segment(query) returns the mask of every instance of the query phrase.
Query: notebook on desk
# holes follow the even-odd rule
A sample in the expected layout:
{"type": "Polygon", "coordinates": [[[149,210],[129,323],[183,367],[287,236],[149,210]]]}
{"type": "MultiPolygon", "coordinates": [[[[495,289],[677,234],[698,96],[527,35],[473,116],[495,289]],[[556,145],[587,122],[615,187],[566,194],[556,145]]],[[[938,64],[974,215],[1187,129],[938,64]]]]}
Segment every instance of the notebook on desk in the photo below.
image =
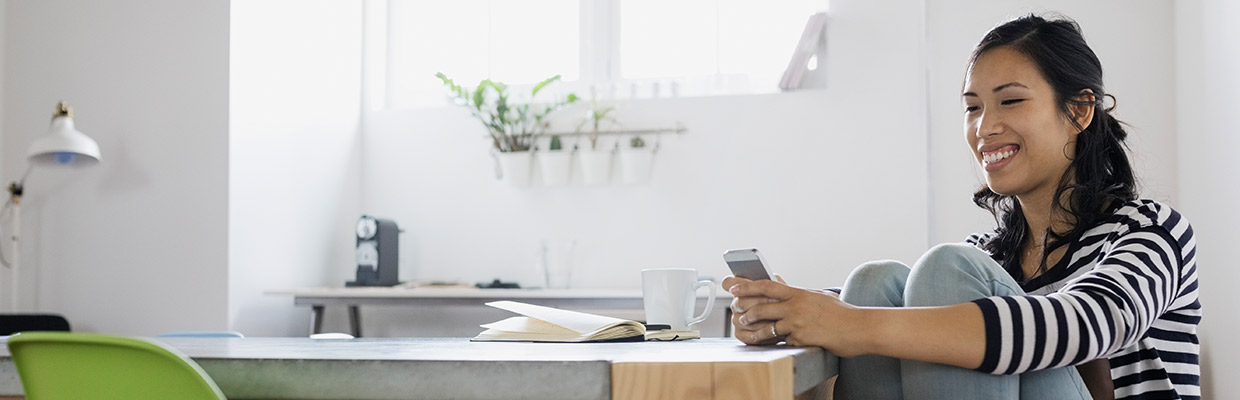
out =
{"type": "Polygon", "coordinates": [[[471,340],[478,341],[568,342],[644,341],[646,332],[645,327],[639,322],[585,313],[540,306],[512,301],[494,301],[485,305],[516,313],[522,315],[480,326],[487,329],[471,340]]]}
{"type": "Polygon", "coordinates": [[[664,330],[648,330],[644,336],[645,340],[650,341],[678,341],[696,339],[700,339],[700,331],[696,330],[674,330],[666,329],[664,330]]]}

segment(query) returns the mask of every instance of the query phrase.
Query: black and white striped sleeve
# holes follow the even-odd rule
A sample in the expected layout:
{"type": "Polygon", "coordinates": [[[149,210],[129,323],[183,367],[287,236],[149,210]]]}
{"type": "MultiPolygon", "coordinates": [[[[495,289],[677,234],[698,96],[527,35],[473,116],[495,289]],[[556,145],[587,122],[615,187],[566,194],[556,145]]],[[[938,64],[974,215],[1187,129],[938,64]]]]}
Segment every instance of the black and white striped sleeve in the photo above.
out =
{"type": "Polygon", "coordinates": [[[1115,240],[1115,245],[1090,272],[1072,281],[1060,291],[1046,295],[991,297],[974,301],[983,312],[986,335],[986,348],[983,362],[977,370],[993,374],[1013,374],[1078,364],[1112,354],[1139,341],[1156,319],[1170,308],[1180,290],[1182,259],[1180,245],[1164,227],[1155,225],[1130,231],[1115,240]]]}

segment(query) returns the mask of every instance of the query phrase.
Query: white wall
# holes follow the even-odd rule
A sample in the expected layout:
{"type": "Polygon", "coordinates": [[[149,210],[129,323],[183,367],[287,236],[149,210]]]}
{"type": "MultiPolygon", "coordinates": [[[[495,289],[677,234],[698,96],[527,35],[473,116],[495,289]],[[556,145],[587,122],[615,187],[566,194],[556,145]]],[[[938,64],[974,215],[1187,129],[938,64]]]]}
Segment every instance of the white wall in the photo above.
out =
{"type": "Polygon", "coordinates": [[[126,334],[152,334],[169,329],[225,329],[227,288],[228,2],[168,2],[155,0],[81,1],[5,1],[3,121],[3,161],[5,182],[19,177],[24,167],[24,150],[31,140],[46,131],[53,106],[62,98],[75,107],[78,128],[95,139],[101,147],[103,160],[96,168],[77,172],[35,170],[27,182],[22,224],[22,309],[65,313],[76,330],[126,334]]]}
{"type": "Polygon", "coordinates": [[[1116,0],[1083,2],[1066,0],[1035,1],[1023,0],[988,1],[928,0],[930,142],[930,242],[935,243],[959,241],[971,233],[993,229],[994,221],[990,214],[971,203],[971,195],[984,182],[965,144],[960,94],[963,76],[970,53],[987,31],[1003,21],[1032,12],[1041,15],[1058,12],[1074,19],[1080,24],[1088,42],[1103,63],[1106,90],[1118,99],[1115,116],[1128,124],[1130,155],[1137,173],[1142,196],[1178,204],[1175,110],[1166,106],[1175,97],[1174,64],[1174,25],[1171,2],[1159,0],[1126,1],[1116,0]]]}
{"type": "Polygon", "coordinates": [[[1240,173],[1234,163],[1234,149],[1240,148],[1240,133],[1235,118],[1240,112],[1240,102],[1235,97],[1240,91],[1240,28],[1233,19],[1240,14],[1240,3],[1220,0],[1176,1],[1174,12],[1176,23],[1176,60],[1178,92],[1175,106],[1178,117],[1181,209],[1193,224],[1196,235],[1203,315],[1201,334],[1204,398],[1235,398],[1240,395],[1240,384],[1235,378],[1240,372],[1240,345],[1236,341],[1240,328],[1240,319],[1235,310],[1240,309],[1240,299],[1234,290],[1240,283],[1240,272],[1234,257],[1226,254],[1240,236],[1240,173]]]}
{"type": "MultiPolygon", "coordinates": [[[[5,93],[4,79],[5,73],[4,73],[6,61],[6,44],[5,40],[7,28],[6,18],[7,12],[7,7],[4,3],[0,3],[0,93],[5,93]]],[[[0,94],[0,154],[4,154],[4,149],[6,149],[4,138],[4,124],[7,119],[4,115],[4,96],[0,94]]],[[[6,176],[7,170],[3,162],[0,162],[0,176],[6,176]]],[[[8,282],[8,278],[6,277],[1,282],[8,282]]],[[[12,302],[9,300],[2,300],[8,302],[12,302]]]]}
{"type": "Polygon", "coordinates": [[[77,173],[37,170],[29,180],[23,218],[23,268],[40,273],[23,275],[23,310],[57,311],[68,315],[76,330],[140,334],[189,329],[236,329],[252,335],[300,335],[307,331],[306,309],[295,309],[288,297],[263,295],[263,291],[332,284],[351,261],[350,227],[358,212],[357,166],[360,58],[360,5],[346,2],[238,2],[231,14],[228,2],[188,5],[136,1],[98,5],[93,2],[6,2],[4,132],[30,132],[4,136],[4,170],[9,180],[22,172],[25,145],[44,130],[55,102],[63,98],[76,107],[78,126],[101,143],[104,161],[97,168],[77,173]],[[40,302],[32,300],[38,277],[40,302]]]}
{"type": "MultiPolygon", "coordinates": [[[[690,267],[717,278],[728,274],[720,255],[729,248],[758,247],[776,270],[795,283],[810,286],[840,285],[853,266],[870,259],[893,258],[911,262],[927,248],[925,86],[922,2],[907,0],[897,4],[856,1],[832,1],[829,28],[828,86],[825,90],[775,95],[651,100],[623,103],[616,115],[630,127],[666,126],[681,120],[690,130],[681,136],[664,137],[651,183],[637,186],[622,185],[514,188],[495,178],[484,130],[460,108],[384,112],[370,117],[363,154],[365,212],[395,219],[405,231],[401,238],[402,279],[482,281],[499,278],[531,284],[540,239],[578,239],[574,286],[590,288],[639,288],[639,270],[652,267],[690,267]]],[[[387,330],[381,319],[417,319],[386,314],[367,329],[387,330]]]]}
{"type": "Polygon", "coordinates": [[[359,129],[361,62],[361,2],[343,1],[266,0],[233,2],[231,12],[229,162],[229,327],[251,336],[304,335],[308,330],[308,310],[293,308],[291,297],[266,295],[266,291],[342,284],[337,278],[351,267],[352,224],[358,215],[360,134],[359,129]]]}

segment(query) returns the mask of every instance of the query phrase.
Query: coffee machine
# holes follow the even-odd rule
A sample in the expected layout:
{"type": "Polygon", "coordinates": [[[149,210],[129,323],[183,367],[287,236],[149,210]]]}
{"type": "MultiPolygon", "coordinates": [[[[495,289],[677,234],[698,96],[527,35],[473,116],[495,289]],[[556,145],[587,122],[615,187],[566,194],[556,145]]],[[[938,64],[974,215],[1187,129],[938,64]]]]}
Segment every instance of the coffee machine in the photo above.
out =
{"type": "Polygon", "coordinates": [[[399,284],[398,277],[398,236],[401,232],[394,221],[363,215],[358,221],[355,228],[356,240],[355,255],[357,266],[356,281],[345,282],[347,287],[370,286],[393,286],[399,284]]]}

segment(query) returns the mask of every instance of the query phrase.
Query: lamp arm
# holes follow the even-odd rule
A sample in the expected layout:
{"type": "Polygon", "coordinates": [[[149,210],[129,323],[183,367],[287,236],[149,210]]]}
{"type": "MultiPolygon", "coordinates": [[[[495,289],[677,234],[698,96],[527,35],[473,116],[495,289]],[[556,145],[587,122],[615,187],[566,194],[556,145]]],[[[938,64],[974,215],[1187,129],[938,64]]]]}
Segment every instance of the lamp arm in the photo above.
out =
{"type": "MultiPolygon", "coordinates": [[[[14,256],[16,256],[18,241],[18,225],[20,222],[17,215],[24,190],[24,183],[31,172],[32,166],[28,164],[25,169],[21,178],[17,181],[11,182],[8,188],[10,196],[3,206],[0,210],[0,222],[5,213],[12,209],[13,211],[13,234],[6,241],[12,241],[14,256]]],[[[5,256],[4,243],[0,243],[0,265],[12,269],[15,261],[8,260],[5,256]]]]}
{"type": "Polygon", "coordinates": [[[14,252],[16,252],[18,243],[17,244],[18,237],[16,231],[16,224],[19,223],[16,216],[19,204],[14,201],[14,197],[20,198],[20,193],[8,199],[0,210],[0,219],[12,209],[14,216],[13,223],[15,232],[10,236],[0,241],[0,264],[7,268],[12,269],[14,263],[7,258],[5,248],[9,243],[1,243],[12,241],[14,252]]]}
{"type": "Polygon", "coordinates": [[[10,183],[8,190],[10,193],[10,200],[15,204],[20,204],[20,200],[24,190],[24,182],[26,181],[32,170],[32,165],[27,164],[21,178],[17,181],[10,183]]]}
{"type": "Polygon", "coordinates": [[[0,238],[0,263],[9,270],[10,298],[9,311],[14,312],[19,310],[18,303],[19,273],[18,260],[19,250],[20,202],[24,189],[24,183],[33,168],[28,164],[20,180],[11,183],[9,187],[10,197],[0,209],[0,218],[10,209],[12,213],[12,234],[6,238],[0,238]],[[12,260],[5,258],[4,248],[8,245],[2,242],[12,242],[12,260]]]}
{"type": "Polygon", "coordinates": [[[0,243],[0,261],[9,269],[10,297],[9,312],[17,312],[19,309],[18,304],[19,298],[18,294],[19,284],[19,270],[18,263],[19,243],[18,228],[20,224],[20,203],[14,203],[11,199],[4,204],[4,210],[12,209],[13,232],[9,239],[13,242],[12,257],[11,261],[4,259],[3,250],[4,244],[0,243]]]}

